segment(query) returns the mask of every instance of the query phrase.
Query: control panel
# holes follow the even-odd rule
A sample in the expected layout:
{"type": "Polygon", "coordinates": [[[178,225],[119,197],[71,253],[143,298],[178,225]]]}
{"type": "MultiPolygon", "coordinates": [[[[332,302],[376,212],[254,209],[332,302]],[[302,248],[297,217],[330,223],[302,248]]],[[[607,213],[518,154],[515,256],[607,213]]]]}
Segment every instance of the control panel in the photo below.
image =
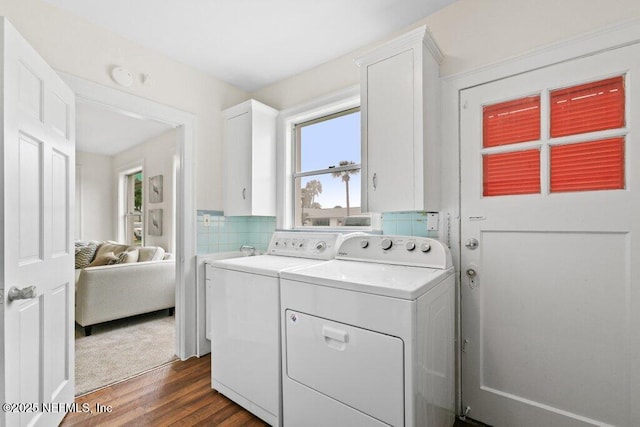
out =
{"type": "Polygon", "coordinates": [[[446,269],[452,266],[450,251],[443,243],[438,240],[424,237],[408,236],[354,235],[345,237],[338,249],[336,258],[340,259],[393,264],[446,269]]]}
{"type": "Polygon", "coordinates": [[[326,260],[330,260],[335,258],[336,249],[342,240],[342,235],[338,233],[313,233],[282,231],[276,231],[273,235],[267,253],[272,255],[287,256],[326,260]]]}

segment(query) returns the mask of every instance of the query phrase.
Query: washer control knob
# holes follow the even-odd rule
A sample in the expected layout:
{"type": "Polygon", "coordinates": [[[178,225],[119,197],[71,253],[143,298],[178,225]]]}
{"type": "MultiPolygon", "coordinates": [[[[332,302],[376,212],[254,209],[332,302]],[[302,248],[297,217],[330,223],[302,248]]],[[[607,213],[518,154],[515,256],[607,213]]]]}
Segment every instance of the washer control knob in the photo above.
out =
{"type": "Polygon", "coordinates": [[[318,252],[321,252],[325,250],[326,248],[326,242],[322,241],[320,241],[316,243],[315,248],[318,252]]]}
{"type": "Polygon", "coordinates": [[[392,247],[393,243],[391,239],[387,238],[383,238],[381,242],[381,246],[384,251],[388,250],[392,247]]]}
{"type": "Polygon", "coordinates": [[[420,250],[424,253],[426,253],[430,251],[431,249],[431,247],[429,243],[422,243],[420,246],[420,250]]]}
{"type": "Polygon", "coordinates": [[[304,241],[302,241],[298,243],[298,248],[303,248],[304,246],[304,241]]]}
{"type": "Polygon", "coordinates": [[[407,251],[411,251],[415,250],[416,246],[415,242],[411,241],[408,241],[405,246],[407,251]]]}
{"type": "Polygon", "coordinates": [[[363,249],[368,247],[369,245],[369,241],[367,240],[362,240],[360,243],[361,248],[363,248],[363,249]]]}

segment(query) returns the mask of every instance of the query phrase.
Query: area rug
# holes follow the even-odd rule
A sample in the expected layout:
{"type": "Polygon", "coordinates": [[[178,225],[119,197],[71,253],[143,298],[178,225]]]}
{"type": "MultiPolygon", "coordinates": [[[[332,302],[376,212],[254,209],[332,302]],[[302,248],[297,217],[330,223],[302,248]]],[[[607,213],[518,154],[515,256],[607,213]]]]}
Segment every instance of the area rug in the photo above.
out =
{"type": "Polygon", "coordinates": [[[105,323],[93,326],[92,335],[86,337],[82,328],[76,324],[75,338],[76,396],[81,395],[135,376],[176,359],[175,352],[175,316],[167,316],[167,310],[161,311],[105,323]]]}

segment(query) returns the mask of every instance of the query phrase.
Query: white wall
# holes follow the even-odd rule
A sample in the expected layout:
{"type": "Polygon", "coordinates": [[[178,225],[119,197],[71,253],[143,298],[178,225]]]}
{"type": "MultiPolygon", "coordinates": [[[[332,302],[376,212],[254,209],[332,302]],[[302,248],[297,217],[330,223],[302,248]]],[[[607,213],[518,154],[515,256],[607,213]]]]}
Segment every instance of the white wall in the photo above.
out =
{"type": "Polygon", "coordinates": [[[144,202],[143,209],[145,216],[145,229],[144,244],[148,246],[162,246],[166,251],[174,252],[173,226],[174,216],[174,182],[173,177],[174,171],[173,160],[176,153],[176,146],[177,134],[176,130],[172,129],[160,135],[113,156],[112,161],[112,181],[116,189],[120,172],[134,163],[140,162],[143,166],[143,198],[144,202]],[[148,215],[150,209],[163,209],[163,229],[162,236],[152,236],[148,234],[148,215]],[[149,193],[149,178],[158,175],[163,175],[163,201],[159,203],[149,203],[148,197],[149,193]]]}
{"type": "Polygon", "coordinates": [[[222,165],[220,156],[222,144],[222,120],[219,111],[250,98],[247,93],[206,74],[134,43],[105,29],[101,28],[56,7],[38,0],[1,0],[0,5],[0,15],[6,16],[48,63],[58,70],[107,86],[112,87],[192,113],[196,115],[196,208],[222,210],[222,165]],[[123,88],[112,81],[108,73],[114,65],[124,66],[134,74],[135,82],[130,88],[123,88]],[[142,85],[140,79],[141,73],[151,74],[154,83],[152,87],[142,85]]]}
{"type": "Polygon", "coordinates": [[[84,152],[76,152],[76,165],[80,165],[80,218],[81,224],[79,238],[83,240],[114,240],[116,236],[113,220],[115,210],[114,203],[114,183],[111,156],[102,155],[84,152]]]}
{"type": "Polygon", "coordinates": [[[640,0],[613,0],[605,2],[598,0],[538,0],[529,2],[508,0],[459,0],[453,4],[382,40],[253,93],[253,98],[279,109],[284,109],[352,85],[359,82],[359,70],[353,59],[384,41],[392,38],[420,25],[427,24],[446,58],[441,68],[441,76],[450,75],[464,72],[517,56],[534,49],[583,34],[590,31],[635,17],[640,17],[640,0]]]}

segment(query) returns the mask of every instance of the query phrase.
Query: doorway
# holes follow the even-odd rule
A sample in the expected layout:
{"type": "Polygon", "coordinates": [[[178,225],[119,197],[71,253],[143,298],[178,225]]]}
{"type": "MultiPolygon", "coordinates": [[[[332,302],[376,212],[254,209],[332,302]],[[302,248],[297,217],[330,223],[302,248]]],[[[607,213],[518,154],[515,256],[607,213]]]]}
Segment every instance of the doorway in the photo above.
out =
{"type": "Polygon", "coordinates": [[[77,100],[86,100],[104,105],[119,111],[125,111],[173,127],[177,135],[176,146],[176,158],[175,225],[175,247],[176,289],[175,295],[176,313],[176,355],[183,360],[196,354],[196,336],[195,243],[195,176],[193,166],[195,161],[194,122],[194,115],[146,99],[97,84],[65,73],[59,72],[63,80],[73,89],[77,100]]]}
{"type": "Polygon", "coordinates": [[[175,202],[174,167],[177,133],[171,126],[151,121],[86,100],[77,100],[76,105],[76,161],[80,174],[76,177],[80,188],[76,202],[82,225],[76,247],[96,243],[95,259],[86,267],[76,264],[76,332],[75,336],[76,394],[81,395],[142,373],[175,359],[175,269],[173,216],[175,202]],[[113,259],[104,264],[110,254],[113,259]]]}

